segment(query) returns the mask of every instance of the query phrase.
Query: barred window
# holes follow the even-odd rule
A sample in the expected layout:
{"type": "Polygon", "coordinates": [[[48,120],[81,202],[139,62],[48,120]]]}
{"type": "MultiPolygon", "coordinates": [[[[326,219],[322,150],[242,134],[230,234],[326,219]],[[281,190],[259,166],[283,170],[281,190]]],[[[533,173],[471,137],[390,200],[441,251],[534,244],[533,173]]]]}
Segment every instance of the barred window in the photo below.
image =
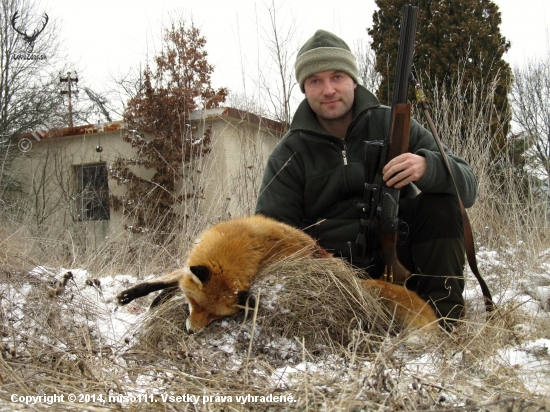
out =
{"type": "Polygon", "coordinates": [[[80,221],[93,220],[106,220],[110,219],[109,197],[108,176],[106,163],[91,164],[76,166],[77,188],[78,189],[77,202],[78,217],[80,221]]]}

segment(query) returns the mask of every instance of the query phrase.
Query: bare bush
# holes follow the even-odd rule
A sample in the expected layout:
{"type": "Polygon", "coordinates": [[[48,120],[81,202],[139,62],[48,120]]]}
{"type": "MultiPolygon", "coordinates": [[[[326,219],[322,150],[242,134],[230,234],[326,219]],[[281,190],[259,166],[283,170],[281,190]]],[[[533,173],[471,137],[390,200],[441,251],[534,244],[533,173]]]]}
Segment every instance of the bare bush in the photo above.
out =
{"type": "Polygon", "coordinates": [[[525,146],[525,154],[528,159],[528,166],[544,183],[544,192],[539,191],[539,195],[548,200],[547,192],[550,184],[550,54],[541,60],[527,63],[524,69],[514,68],[514,80],[511,97],[514,114],[513,120],[519,130],[519,137],[525,146]]]}

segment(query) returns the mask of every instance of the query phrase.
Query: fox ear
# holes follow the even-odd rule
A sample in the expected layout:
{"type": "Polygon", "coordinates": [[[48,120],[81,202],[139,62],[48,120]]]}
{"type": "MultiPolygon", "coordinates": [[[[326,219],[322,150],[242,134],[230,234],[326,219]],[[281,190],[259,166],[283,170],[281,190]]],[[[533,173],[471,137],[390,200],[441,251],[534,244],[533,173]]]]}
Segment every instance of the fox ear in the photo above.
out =
{"type": "Polygon", "coordinates": [[[254,309],[256,302],[256,298],[252,295],[250,295],[248,291],[244,291],[239,293],[238,298],[238,305],[246,307],[249,309],[254,309]]]}
{"type": "Polygon", "coordinates": [[[198,265],[200,266],[191,266],[190,269],[191,273],[197,278],[200,283],[204,283],[208,281],[211,277],[211,273],[207,266],[198,265]]]}

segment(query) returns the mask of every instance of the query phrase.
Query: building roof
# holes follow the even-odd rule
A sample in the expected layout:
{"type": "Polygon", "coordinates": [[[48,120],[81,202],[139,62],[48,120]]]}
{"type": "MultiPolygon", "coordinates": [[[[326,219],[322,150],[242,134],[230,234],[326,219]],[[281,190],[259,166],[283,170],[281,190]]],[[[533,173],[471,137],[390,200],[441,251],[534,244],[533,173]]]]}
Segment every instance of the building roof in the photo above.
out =
{"type": "Polygon", "coordinates": [[[220,107],[222,108],[217,108],[198,110],[191,113],[190,120],[209,119],[218,117],[235,119],[264,127],[279,132],[285,132],[288,127],[284,123],[263,117],[257,115],[249,112],[229,107],[220,107]]]}
{"type": "MultiPolygon", "coordinates": [[[[220,108],[198,110],[191,113],[189,119],[193,121],[220,118],[232,119],[257,125],[279,132],[284,132],[287,128],[284,123],[259,116],[249,112],[229,107],[222,107],[220,108]]],[[[62,137],[79,136],[97,133],[103,133],[121,130],[125,128],[125,122],[121,120],[112,122],[93,124],[63,128],[64,129],[39,130],[23,134],[16,137],[16,140],[29,139],[34,139],[38,141],[62,137]]]]}

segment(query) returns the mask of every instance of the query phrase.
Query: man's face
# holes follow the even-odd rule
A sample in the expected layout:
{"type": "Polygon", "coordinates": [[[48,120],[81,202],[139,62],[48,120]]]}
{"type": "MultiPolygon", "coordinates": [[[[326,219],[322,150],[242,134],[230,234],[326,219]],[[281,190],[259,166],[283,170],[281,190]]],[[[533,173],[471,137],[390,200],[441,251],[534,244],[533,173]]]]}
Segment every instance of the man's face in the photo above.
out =
{"type": "Polygon", "coordinates": [[[350,115],[354,100],[354,91],[357,85],[351,77],[347,73],[340,71],[323,71],[310,76],[306,79],[304,84],[305,94],[310,106],[320,119],[326,121],[334,121],[343,120],[350,115]]]}

